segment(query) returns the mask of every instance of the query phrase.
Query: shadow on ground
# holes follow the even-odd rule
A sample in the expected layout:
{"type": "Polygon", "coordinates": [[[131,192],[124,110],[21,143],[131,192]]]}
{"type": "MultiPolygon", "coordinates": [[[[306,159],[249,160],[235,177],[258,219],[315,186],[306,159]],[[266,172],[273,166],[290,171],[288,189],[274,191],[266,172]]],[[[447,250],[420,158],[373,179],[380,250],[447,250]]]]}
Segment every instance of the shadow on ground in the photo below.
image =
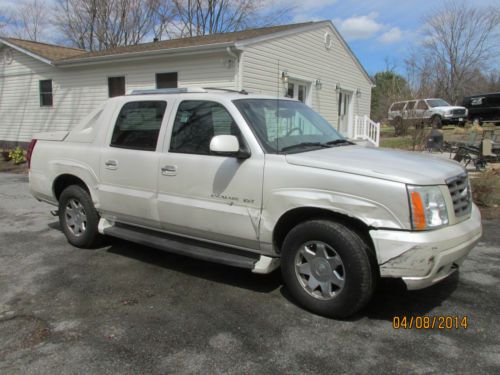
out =
{"type": "MultiPolygon", "coordinates": [[[[257,275],[243,269],[208,262],[170,253],[112,237],[107,237],[103,248],[107,247],[106,251],[111,253],[130,258],[166,269],[184,273],[194,277],[201,278],[213,282],[230,285],[260,293],[270,293],[278,289],[284,298],[290,302],[296,304],[284,286],[279,270],[267,275],[257,275]]],[[[431,287],[416,291],[408,291],[402,280],[398,279],[381,279],[370,303],[359,313],[348,320],[355,321],[366,317],[370,319],[392,321],[394,316],[419,316],[427,314],[450,297],[458,286],[459,273],[457,272],[445,280],[431,287]]],[[[61,230],[58,221],[48,224],[52,229],[61,230]]]]}

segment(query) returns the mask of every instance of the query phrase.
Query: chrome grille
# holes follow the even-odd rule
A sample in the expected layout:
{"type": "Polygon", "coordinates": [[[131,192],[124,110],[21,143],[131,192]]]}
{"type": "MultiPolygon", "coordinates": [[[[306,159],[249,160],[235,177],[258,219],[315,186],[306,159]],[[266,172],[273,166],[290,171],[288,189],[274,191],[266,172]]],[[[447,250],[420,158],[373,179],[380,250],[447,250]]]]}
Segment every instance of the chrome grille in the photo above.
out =
{"type": "Polygon", "coordinates": [[[465,116],[466,111],[464,110],[466,109],[454,109],[453,111],[452,109],[452,114],[458,116],[465,116]]]}
{"type": "Polygon", "coordinates": [[[453,203],[454,211],[456,217],[461,217],[466,215],[470,213],[471,209],[471,192],[469,186],[467,173],[464,173],[449,179],[446,181],[453,203]]]}

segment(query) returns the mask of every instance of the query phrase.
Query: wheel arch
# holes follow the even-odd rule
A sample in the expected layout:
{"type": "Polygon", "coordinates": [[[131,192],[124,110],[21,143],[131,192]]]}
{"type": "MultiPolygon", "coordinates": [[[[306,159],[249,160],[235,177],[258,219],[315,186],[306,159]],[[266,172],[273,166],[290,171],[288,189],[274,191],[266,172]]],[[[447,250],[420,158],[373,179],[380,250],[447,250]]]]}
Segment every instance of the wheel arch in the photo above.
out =
{"type": "Polygon", "coordinates": [[[322,219],[334,221],[343,224],[350,229],[356,232],[360,237],[370,248],[375,255],[375,248],[369,233],[370,227],[364,222],[358,218],[334,211],[323,208],[307,206],[308,207],[299,207],[291,209],[282,214],[276,223],[273,230],[273,245],[278,253],[280,253],[282,245],[286,236],[294,227],[303,222],[316,219],[322,219]]]}
{"type": "Polygon", "coordinates": [[[54,180],[52,188],[54,196],[58,202],[61,194],[67,186],[76,185],[81,187],[85,190],[92,196],[93,195],[87,184],[84,180],[77,176],[72,174],[67,173],[63,173],[56,177],[54,180]]]}

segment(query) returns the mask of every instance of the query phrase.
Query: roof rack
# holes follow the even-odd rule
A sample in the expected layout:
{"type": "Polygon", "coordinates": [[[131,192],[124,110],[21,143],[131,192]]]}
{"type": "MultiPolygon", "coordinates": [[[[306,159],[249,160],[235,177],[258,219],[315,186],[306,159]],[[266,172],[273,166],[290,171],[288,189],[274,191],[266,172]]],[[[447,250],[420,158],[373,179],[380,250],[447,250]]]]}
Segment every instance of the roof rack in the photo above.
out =
{"type": "Polygon", "coordinates": [[[200,88],[165,88],[161,89],[135,89],[130,91],[127,95],[140,95],[161,94],[168,94],[191,93],[206,93],[207,91],[206,89],[200,88]]]}
{"type": "Polygon", "coordinates": [[[245,90],[238,90],[230,89],[215,87],[205,87],[202,89],[209,90],[216,90],[228,92],[235,93],[243,94],[244,95],[248,95],[249,93],[245,90]]]}

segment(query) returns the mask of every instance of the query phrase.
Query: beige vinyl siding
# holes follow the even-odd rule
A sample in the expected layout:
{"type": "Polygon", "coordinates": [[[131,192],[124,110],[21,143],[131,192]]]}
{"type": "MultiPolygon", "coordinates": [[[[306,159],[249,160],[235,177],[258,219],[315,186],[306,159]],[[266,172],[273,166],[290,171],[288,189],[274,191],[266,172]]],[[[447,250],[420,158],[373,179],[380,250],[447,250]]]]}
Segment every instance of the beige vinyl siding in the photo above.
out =
{"type": "Polygon", "coordinates": [[[126,91],[136,88],[155,88],[155,73],[178,72],[178,87],[190,87],[194,86],[211,87],[234,88],[234,68],[223,64],[228,56],[222,53],[171,58],[173,57],[141,60],[66,68],[51,66],[15,50],[13,52],[14,59],[11,65],[0,65],[0,140],[28,142],[35,133],[46,131],[69,130],[98,105],[108,98],[108,76],[126,76],[126,91]],[[53,79],[53,107],[40,107],[39,94],[39,80],[53,79]]]}
{"type": "Polygon", "coordinates": [[[285,89],[280,78],[281,71],[287,71],[290,79],[300,79],[310,83],[311,106],[323,115],[328,121],[336,126],[338,119],[338,95],[334,88],[338,82],[342,88],[353,93],[352,115],[369,115],[370,111],[371,89],[371,84],[364,73],[330,27],[326,26],[317,29],[260,42],[250,46],[245,47],[242,57],[242,88],[250,92],[263,93],[271,95],[284,94],[285,89]],[[332,48],[327,50],[324,43],[325,32],[329,32],[334,36],[332,48]],[[316,89],[314,83],[316,79],[320,79],[322,83],[322,89],[316,89]],[[357,89],[361,89],[361,97],[354,95],[357,89]]]}

